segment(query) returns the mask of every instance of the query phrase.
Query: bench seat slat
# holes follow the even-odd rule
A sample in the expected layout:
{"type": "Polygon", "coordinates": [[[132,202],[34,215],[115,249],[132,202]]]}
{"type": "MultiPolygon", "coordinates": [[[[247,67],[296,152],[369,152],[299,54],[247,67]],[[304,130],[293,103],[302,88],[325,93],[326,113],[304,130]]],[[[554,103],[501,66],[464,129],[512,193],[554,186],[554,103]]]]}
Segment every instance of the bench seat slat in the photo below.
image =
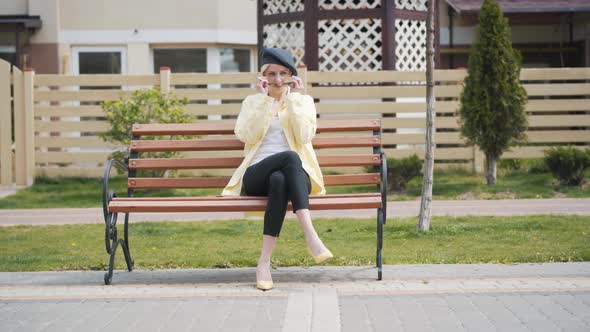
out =
{"type": "MultiPolygon", "coordinates": [[[[180,196],[178,197],[114,197],[111,201],[205,201],[228,200],[246,200],[259,199],[262,197],[250,196],[180,196]]],[[[311,200],[311,198],[316,199],[339,198],[364,197],[381,197],[380,193],[374,192],[376,193],[333,194],[319,195],[313,195],[309,196],[311,200]]]]}
{"type": "MultiPolygon", "coordinates": [[[[226,157],[224,158],[155,158],[133,159],[129,159],[129,168],[133,170],[146,169],[212,169],[237,168],[244,159],[241,157],[226,157]]],[[[319,156],[318,159],[320,166],[325,167],[352,166],[375,166],[380,165],[381,161],[380,155],[376,154],[372,155],[359,155],[327,156],[319,156]]]]}
{"type": "MultiPolygon", "coordinates": [[[[149,152],[182,151],[213,151],[244,150],[244,143],[236,139],[206,139],[174,140],[136,140],[131,142],[130,146],[130,150],[134,152],[149,152]]],[[[358,137],[350,136],[344,137],[315,137],[312,141],[314,149],[337,148],[368,147],[379,147],[382,139],[378,136],[360,136],[358,137]]]]}
{"type": "MultiPolygon", "coordinates": [[[[185,124],[135,124],[132,128],[132,136],[159,135],[191,135],[234,134],[235,120],[222,120],[220,121],[210,121],[185,124]]],[[[324,119],[318,121],[316,133],[329,132],[371,131],[379,131],[381,127],[381,123],[380,119],[324,119]]]]}
{"type": "MultiPolygon", "coordinates": [[[[238,200],[215,200],[204,201],[200,200],[186,201],[147,201],[143,200],[111,201],[108,209],[112,212],[124,213],[125,212],[231,212],[254,211],[264,211],[267,202],[266,198],[254,198],[256,199],[238,200]]],[[[326,198],[320,199],[312,196],[309,201],[311,210],[352,209],[362,209],[377,208],[381,207],[381,197],[358,197],[336,198],[326,198]]],[[[290,202],[288,209],[293,209],[290,202]]]]}
{"type": "MultiPolygon", "coordinates": [[[[128,188],[133,189],[171,188],[222,188],[226,186],[230,178],[228,177],[212,177],[208,178],[128,178],[128,188]]],[[[326,186],[341,185],[376,184],[380,183],[380,177],[378,173],[366,173],[362,174],[328,175],[324,176],[324,183],[326,186]]]]}

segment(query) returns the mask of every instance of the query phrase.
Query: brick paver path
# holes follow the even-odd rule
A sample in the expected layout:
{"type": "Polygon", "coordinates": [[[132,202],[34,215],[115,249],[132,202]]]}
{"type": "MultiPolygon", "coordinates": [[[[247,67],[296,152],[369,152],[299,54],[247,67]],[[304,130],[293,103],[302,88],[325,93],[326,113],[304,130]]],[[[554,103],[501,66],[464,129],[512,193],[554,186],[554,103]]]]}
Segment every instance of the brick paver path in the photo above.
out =
{"type": "Polygon", "coordinates": [[[590,331],[590,263],[579,263],[524,264],[510,265],[486,264],[460,265],[416,265],[384,266],[384,281],[374,281],[375,269],[371,267],[337,267],[281,268],[274,271],[275,289],[265,292],[256,290],[253,283],[254,269],[213,269],[116,272],[113,286],[102,286],[102,272],[76,272],[0,273],[0,331],[127,330],[150,331],[557,331],[590,331]]]}

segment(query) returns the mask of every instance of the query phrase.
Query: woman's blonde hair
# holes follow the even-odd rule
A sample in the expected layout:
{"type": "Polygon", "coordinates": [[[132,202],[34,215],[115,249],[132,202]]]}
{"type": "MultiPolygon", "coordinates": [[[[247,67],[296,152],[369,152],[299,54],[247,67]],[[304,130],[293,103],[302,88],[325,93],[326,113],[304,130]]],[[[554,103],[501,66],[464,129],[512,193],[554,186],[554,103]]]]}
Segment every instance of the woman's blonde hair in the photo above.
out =
{"type": "Polygon", "coordinates": [[[261,66],[260,70],[260,74],[263,76],[265,71],[267,70],[270,65],[271,64],[265,64],[261,66]]]}

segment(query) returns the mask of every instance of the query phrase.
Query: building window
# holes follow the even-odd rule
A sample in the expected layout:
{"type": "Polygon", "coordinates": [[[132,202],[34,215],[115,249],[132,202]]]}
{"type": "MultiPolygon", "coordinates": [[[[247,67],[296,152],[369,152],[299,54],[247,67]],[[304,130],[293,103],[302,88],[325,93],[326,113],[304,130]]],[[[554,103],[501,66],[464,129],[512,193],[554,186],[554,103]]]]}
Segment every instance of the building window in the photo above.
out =
{"type": "MultiPolygon", "coordinates": [[[[126,48],[122,47],[91,47],[86,46],[82,47],[72,47],[73,63],[73,72],[75,75],[86,74],[122,74],[127,72],[127,63],[126,48]]],[[[116,86],[81,86],[74,89],[89,90],[126,89],[126,87],[116,86]]],[[[83,101],[81,102],[75,102],[75,105],[100,105],[99,101],[83,101]]],[[[104,117],[80,117],[79,120],[104,120],[104,117]]],[[[97,133],[81,133],[82,136],[95,136],[97,133]]]]}
{"type": "MultiPolygon", "coordinates": [[[[169,67],[172,73],[210,73],[233,72],[249,72],[252,68],[252,49],[248,48],[229,48],[211,46],[206,48],[184,48],[164,47],[152,49],[153,68],[155,73],[159,73],[161,67],[169,67]]],[[[250,84],[231,85],[225,84],[201,84],[199,85],[175,85],[174,89],[213,89],[235,87],[250,87],[250,84]]],[[[208,104],[212,105],[224,103],[241,103],[241,100],[192,100],[188,102],[191,104],[208,104]]],[[[213,115],[199,115],[196,119],[219,119],[226,118],[229,116],[213,115]]]]}
{"type": "Polygon", "coordinates": [[[220,71],[223,72],[249,72],[251,69],[251,50],[246,49],[220,48],[220,62],[221,66],[220,71]]]}
{"type": "Polygon", "coordinates": [[[79,54],[79,74],[117,74],[121,73],[121,54],[117,52],[85,52],[79,54]]]}
{"type": "Polygon", "coordinates": [[[122,47],[75,47],[72,49],[73,57],[73,70],[74,74],[121,74],[127,72],[126,59],[126,50],[122,47]]]}
{"type": "Polygon", "coordinates": [[[16,65],[16,56],[15,47],[11,46],[0,46],[0,59],[2,59],[14,65],[16,65]]]}
{"type": "MultiPolygon", "coordinates": [[[[251,49],[219,48],[220,68],[219,72],[250,72],[252,67],[251,49]]],[[[221,88],[246,88],[250,87],[250,84],[223,84],[221,88]]],[[[222,101],[222,103],[240,103],[243,101],[238,99],[234,100],[229,100],[227,99],[222,101]]],[[[234,118],[237,116],[224,116],[221,118],[234,118]]]]}
{"type": "Polygon", "coordinates": [[[207,72],[207,49],[191,48],[181,49],[175,48],[173,49],[153,49],[154,69],[154,73],[159,73],[159,69],[163,66],[170,67],[173,73],[207,72]]]}

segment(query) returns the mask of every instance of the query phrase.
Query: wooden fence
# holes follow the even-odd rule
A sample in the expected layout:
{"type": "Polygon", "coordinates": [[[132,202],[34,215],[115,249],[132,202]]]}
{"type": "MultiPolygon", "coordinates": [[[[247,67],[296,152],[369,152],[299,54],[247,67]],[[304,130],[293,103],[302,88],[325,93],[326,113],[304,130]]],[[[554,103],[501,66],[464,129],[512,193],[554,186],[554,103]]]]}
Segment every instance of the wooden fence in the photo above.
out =
{"type": "Polygon", "coordinates": [[[0,59],[0,185],[5,186],[14,184],[21,185],[33,185],[35,170],[34,153],[35,149],[34,140],[35,135],[34,122],[33,81],[34,73],[31,69],[23,72],[16,67],[12,67],[6,62],[0,59]]]}
{"type": "MultiPolygon", "coordinates": [[[[2,185],[12,183],[13,177],[19,185],[31,184],[34,176],[101,176],[104,164],[112,150],[119,147],[103,142],[96,134],[109,128],[99,103],[105,100],[113,100],[122,95],[129,96],[135,89],[158,86],[165,92],[171,92],[180,97],[187,97],[191,102],[185,109],[199,121],[231,121],[239,112],[241,99],[254,92],[251,85],[256,79],[258,73],[224,73],[220,74],[182,73],[175,74],[166,69],[154,75],[37,75],[29,70],[22,72],[14,67],[11,75],[7,63],[0,63],[0,144],[2,185]],[[10,100],[14,100],[14,135],[9,125],[11,114],[10,100]]],[[[342,118],[383,117],[383,145],[388,157],[399,158],[416,154],[422,158],[424,141],[425,77],[424,72],[307,72],[303,67],[300,74],[306,83],[306,92],[314,97],[320,118],[342,118]]],[[[529,123],[528,142],[504,154],[504,159],[541,158],[545,149],[558,144],[588,145],[590,141],[590,68],[562,68],[558,69],[522,69],[521,79],[529,96],[527,107],[529,123]]],[[[438,167],[461,166],[482,172],[484,158],[477,148],[467,146],[458,132],[457,113],[465,70],[437,70],[435,74],[437,105],[435,158],[438,167]]],[[[194,157],[216,157],[214,153],[201,154],[194,151],[194,157]]],[[[231,156],[240,152],[221,152],[217,155],[231,156]]],[[[227,175],[228,169],[210,175],[227,175]]],[[[351,151],[334,151],[329,153],[344,154],[351,151]]]]}

